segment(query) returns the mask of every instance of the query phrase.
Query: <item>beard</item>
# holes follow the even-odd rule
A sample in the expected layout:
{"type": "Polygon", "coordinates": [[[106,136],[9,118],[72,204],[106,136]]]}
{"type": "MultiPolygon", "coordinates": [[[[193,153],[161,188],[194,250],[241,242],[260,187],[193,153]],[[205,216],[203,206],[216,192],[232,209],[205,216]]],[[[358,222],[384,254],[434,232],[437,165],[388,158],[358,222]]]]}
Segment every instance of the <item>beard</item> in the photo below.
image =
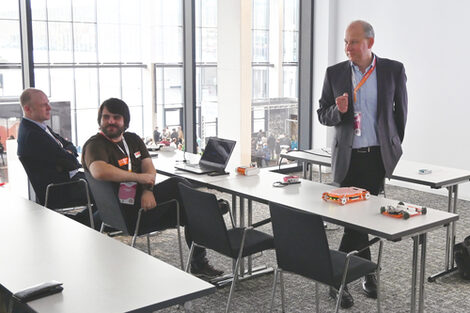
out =
{"type": "Polygon", "coordinates": [[[112,124],[109,124],[105,126],[100,126],[100,129],[108,138],[113,139],[120,137],[123,133],[124,133],[125,129],[124,127],[120,127],[116,125],[112,124]]]}

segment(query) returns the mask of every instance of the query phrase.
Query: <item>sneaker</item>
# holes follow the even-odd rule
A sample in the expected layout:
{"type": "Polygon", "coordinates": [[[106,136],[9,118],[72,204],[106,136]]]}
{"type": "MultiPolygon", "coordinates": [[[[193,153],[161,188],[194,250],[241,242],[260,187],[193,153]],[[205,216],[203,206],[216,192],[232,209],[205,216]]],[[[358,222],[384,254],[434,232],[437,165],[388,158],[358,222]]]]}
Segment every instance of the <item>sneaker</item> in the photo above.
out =
{"type": "Polygon", "coordinates": [[[198,277],[213,278],[223,275],[223,271],[218,270],[214,268],[214,267],[207,262],[204,263],[198,266],[197,264],[191,265],[191,273],[198,277]]]}
{"type": "Polygon", "coordinates": [[[375,299],[377,299],[377,285],[376,276],[373,274],[369,274],[368,276],[367,274],[363,280],[362,286],[363,290],[367,297],[375,299]]]}

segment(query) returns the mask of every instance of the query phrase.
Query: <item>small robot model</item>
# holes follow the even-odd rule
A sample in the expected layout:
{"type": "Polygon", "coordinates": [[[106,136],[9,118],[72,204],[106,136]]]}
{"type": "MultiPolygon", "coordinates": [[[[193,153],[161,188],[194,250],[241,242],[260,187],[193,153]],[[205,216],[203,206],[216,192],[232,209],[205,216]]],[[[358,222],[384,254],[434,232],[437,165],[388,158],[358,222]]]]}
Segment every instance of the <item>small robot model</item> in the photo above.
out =
{"type": "Polygon", "coordinates": [[[299,181],[299,176],[291,175],[292,176],[287,176],[283,177],[283,182],[286,184],[291,184],[298,183],[299,181]]]}
{"type": "Polygon", "coordinates": [[[370,198],[370,194],[367,190],[355,187],[344,187],[342,188],[336,189],[329,192],[324,192],[322,196],[323,200],[328,201],[328,200],[336,202],[342,204],[340,205],[344,205],[347,203],[363,200],[366,200],[370,198]]]}
{"type": "Polygon", "coordinates": [[[420,215],[424,215],[428,212],[426,207],[417,207],[410,205],[406,205],[402,202],[397,202],[399,203],[395,206],[389,205],[380,207],[380,212],[381,214],[396,218],[400,218],[407,219],[414,216],[420,215]]]}

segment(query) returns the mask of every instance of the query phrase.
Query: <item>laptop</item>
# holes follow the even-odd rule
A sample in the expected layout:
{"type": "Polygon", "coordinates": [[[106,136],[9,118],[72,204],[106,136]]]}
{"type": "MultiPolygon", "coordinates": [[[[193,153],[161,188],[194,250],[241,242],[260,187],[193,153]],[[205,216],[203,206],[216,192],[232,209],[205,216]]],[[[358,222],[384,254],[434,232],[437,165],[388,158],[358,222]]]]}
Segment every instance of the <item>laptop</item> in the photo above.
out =
{"type": "Polygon", "coordinates": [[[175,165],[175,168],[197,174],[205,174],[213,172],[224,172],[229,160],[235,146],[236,142],[232,140],[223,139],[215,137],[210,137],[208,141],[205,149],[198,164],[190,164],[184,163],[175,165]]]}

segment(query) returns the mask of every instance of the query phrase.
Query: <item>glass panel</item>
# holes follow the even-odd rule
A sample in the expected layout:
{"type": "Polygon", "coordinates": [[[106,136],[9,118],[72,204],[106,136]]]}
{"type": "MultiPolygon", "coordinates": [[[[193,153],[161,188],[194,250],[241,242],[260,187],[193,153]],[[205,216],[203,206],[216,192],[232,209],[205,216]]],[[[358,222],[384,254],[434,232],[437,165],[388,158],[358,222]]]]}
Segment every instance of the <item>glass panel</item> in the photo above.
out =
{"type": "Polygon", "coordinates": [[[120,1],[112,0],[99,0],[96,2],[97,12],[97,22],[100,23],[114,23],[118,24],[119,22],[119,14],[120,16],[119,5],[120,1]]]}
{"type": "Polygon", "coordinates": [[[140,15],[141,7],[141,1],[120,1],[120,21],[121,25],[140,25],[141,23],[141,13],[140,15]]]}
{"type": "Polygon", "coordinates": [[[75,62],[80,63],[93,63],[97,62],[96,41],[96,25],[88,23],[74,23],[74,39],[75,43],[74,47],[75,51],[75,62]]]}
{"type": "Polygon", "coordinates": [[[118,25],[108,24],[98,24],[98,51],[99,55],[98,58],[99,62],[120,62],[120,40],[119,31],[116,30],[120,27],[118,25]]]}
{"type": "Polygon", "coordinates": [[[71,105],[71,108],[74,108],[74,83],[73,68],[50,68],[51,89],[51,93],[50,95],[51,99],[61,101],[70,101],[71,105]]]}
{"type": "Polygon", "coordinates": [[[17,69],[0,69],[0,96],[18,96],[22,89],[23,89],[22,84],[22,78],[21,69],[19,68],[17,69]]]}
{"type": "Polygon", "coordinates": [[[76,22],[96,22],[95,0],[73,0],[73,20],[76,22]]]}
{"type": "Polygon", "coordinates": [[[54,22],[49,22],[49,45],[50,63],[73,63],[73,58],[72,31],[72,23],[54,22]]]}
{"type": "Polygon", "coordinates": [[[166,107],[174,105],[178,105],[178,106],[182,105],[183,101],[183,68],[165,68],[164,73],[164,79],[163,83],[164,89],[164,102],[166,107]]]}
{"type": "Polygon", "coordinates": [[[142,62],[141,43],[140,35],[141,33],[141,27],[133,25],[121,25],[121,62],[142,62]]]}
{"type": "Polygon", "coordinates": [[[2,1],[1,6],[0,15],[0,19],[19,19],[19,6],[18,1],[2,1]]]}
{"type": "Polygon", "coordinates": [[[122,68],[122,99],[130,106],[142,106],[142,69],[138,68],[122,68]]]}
{"type": "Polygon", "coordinates": [[[253,100],[260,99],[266,99],[268,96],[269,88],[268,83],[269,85],[269,75],[268,68],[260,67],[253,67],[253,91],[252,89],[253,97],[252,95],[253,100]]]}
{"type": "Polygon", "coordinates": [[[14,21],[0,20],[0,63],[21,63],[20,37],[19,26],[19,21],[14,21]]]}
{"type": "Polygon", "coordinates": [[[130,120],[129,131],[133,132],[137,134],[141,137],[143,137],[143,122],[142,124],[143,117],[143,113],[142,106],[132,106],[129,102],[125,102],[129,105],[130,114],[131,118],[130,120]]]}
{"type": "Polygon", "coordinates": [[[253,33],[253,62],[269,62],[269,31],[267,30],[253,30],[252,35],[253,33]]]}
{"type": "Polygon", "coordinates": [[[283,26],[285,30],[299,30],[299,0],[284,0],[284,26],[283,26]]]}
{"type": "Polygon", "coordinates": [[[47,0],[47,16],[49,21],[71,21],[72,19],[72,13],[71,0],[47,0]]]}
{"type": "Polygon", "coordinates": [[[205,28],[207,29],[202,29],[201,48],[201,61],[204,62],[217,62],[217,29],[215,28],[205,28]]]}
{"type": "MultiPolygon", "coordinates": [[[[45,21],[46,19],[46,12],[47,8],[46,4],[46,0],[31,0],[31,6],[32,20],[35,21],[40,21],[38,20],[45,21]]],[[[9,3],[15,3],[14,1],[9,1],[9,3]]],[[[16,2],[16,6],[18,6],[18,3],[16,2]]]]}
{"type": "Polygon", "coordinates": [[[297,98],[298,96],[298,67],[296,66],[284,66],[283,69],[283,96],[286,97],[297,98]]]}
{"type": "Polygon", "coordinates": [[[94,108],[86,109],[82,109],[76,110],[77,124],[78,126],[83,125],[81,126],[88,125],[85,127],[80,127],[77,135],[78,139],[78,145],[82,147],[89,138],[97,133],[99,128],[97,121],[98,112],[98,108],[96,107],[94,108]]]}
{"type": "Polygon", "coordinates": [[[283,61],[286,62],[298,62],[298,45],[299,47],[298,39],[298,35],[299,35],[298,31],[284,31],[283,34],[284,38],[283,55],[283,61]]]}
{"type": "Polygon", "coordinates": [[[269,29],[269,0],[253,0],[253,29],[269,29]]]}
{"type": "Polygon", "coordinates": [[[35,87],[42,90],[48,95],[50,95],[50,84],[49,69],[47,68],[36,68],[34,69],[35,81],[35,87]]]}
{"type": "Polygon", "coordinates": [[[107,99],[114,97],[115,98],[122,98],[120,85],[120,76],[121,76],[119,68],[99,68],[99,75],[100,83],[99,81],[100,104],[107,99]]]}
{"type": "Polygon", "coordinates": [[[183,31],[182,26],[162,26],[155,29],[155,40],[152,44],[152,57],[156,62],[161,63],[175,63],[182,62],[183,58],[183,31]]]}
{"type": "MultiPolygon", "coordinates": [[[[99,104],[98,95],[97,68],[76,68],[75,71],[76,97],[76,108],[79,109],[97,108],[99,104]]],[[[82,124],[78,123],[78,127],[82,126],[84,129],[86,124],[82,124]]],[[[80,127],[79,134],[81,130],[80,127]]]]}
{"type": "Polygon", "coordinates": [[[32,28],[34,36],[33,37],[34,63],[49,63],[49,48],[48,41],[47,22],[36,22],[32,21],[32,28]]]}

